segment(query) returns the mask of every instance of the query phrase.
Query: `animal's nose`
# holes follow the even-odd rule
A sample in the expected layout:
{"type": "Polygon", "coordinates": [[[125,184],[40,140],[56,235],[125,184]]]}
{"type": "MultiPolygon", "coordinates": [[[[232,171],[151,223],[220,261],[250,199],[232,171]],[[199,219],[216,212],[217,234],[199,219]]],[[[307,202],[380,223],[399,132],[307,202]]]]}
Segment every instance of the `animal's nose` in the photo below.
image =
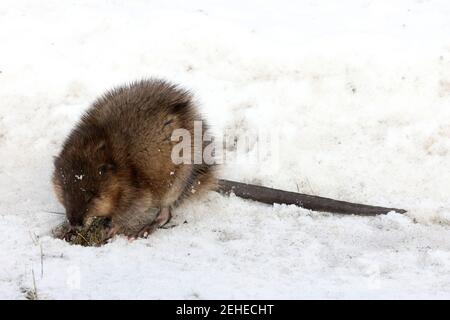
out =
{"type": "Polygon", "coordinates": [[[70,213],[69,215],[68,213],[68,219],[71,227],[76,228],[78,228],[82,226],[83,224],[83,219],[74,214],[70,213]]]}

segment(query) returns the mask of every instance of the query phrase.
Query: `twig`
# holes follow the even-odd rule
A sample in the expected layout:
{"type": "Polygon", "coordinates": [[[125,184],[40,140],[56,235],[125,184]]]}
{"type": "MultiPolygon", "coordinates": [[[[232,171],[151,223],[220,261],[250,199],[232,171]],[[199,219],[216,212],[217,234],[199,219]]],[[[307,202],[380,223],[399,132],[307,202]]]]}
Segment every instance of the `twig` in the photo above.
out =
{"type": "Polygon", "coordinates": [[[313,193],[315,193],[313,189],[312,188],[311,184],[308,178],[309,177],[305,177],[310,189],[311,193],[315,194],[313,193]]]}
{"type": "Polygon", "coordinates": [[[77,235],[81,237],[86,243],[89,247],[91,245],[90,241],[87,240],[80,232],[76,231],[77,235]]]}
{"type": "Polygon", "coordinates": [[[40,243],[40,254],[41,270],[41,280],[43,277],[44,271],[43,256],[43,250],[42,243],[40,243]]]}
{"type": "Polygon", "coordinates": [[[55,214],[63,215],[66,213],[61,212],[49,211],[43,210],[42,212],[50,213],[55,214]]]}
{"type": "Polygon", "coordinates": [[[32,269],[32,273],[33,287],[33,300],[38,300],[38,294],[36,284],[35,278],[34,269],[32,269]]]}
{"type": "Polygon", "coordinates": [[[29,234],[32,241],[34,245],[38,245],[38,242],[36,234],[33,232],[33,233],[30,231],[29,230],[29,234]]]}

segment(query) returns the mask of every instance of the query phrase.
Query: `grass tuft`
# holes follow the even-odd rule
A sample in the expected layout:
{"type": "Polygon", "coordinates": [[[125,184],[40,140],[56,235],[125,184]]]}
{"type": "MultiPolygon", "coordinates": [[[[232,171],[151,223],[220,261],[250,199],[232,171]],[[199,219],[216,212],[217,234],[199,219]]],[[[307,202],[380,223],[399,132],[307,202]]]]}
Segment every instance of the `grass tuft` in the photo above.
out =
{"type": "Polygon", "coordinates": [[[108,219],[103,218],[99,217],[93,217],[91,223],[78,230],[71,229],[69,223],[65,222],[53,230],[53,234],[56,238],[65,240],[69,243],[74,245],[89,246],[93,246],[97,247],[102,245],[106,243],[108,239],[107,236],[107,229],[108,219]]]}

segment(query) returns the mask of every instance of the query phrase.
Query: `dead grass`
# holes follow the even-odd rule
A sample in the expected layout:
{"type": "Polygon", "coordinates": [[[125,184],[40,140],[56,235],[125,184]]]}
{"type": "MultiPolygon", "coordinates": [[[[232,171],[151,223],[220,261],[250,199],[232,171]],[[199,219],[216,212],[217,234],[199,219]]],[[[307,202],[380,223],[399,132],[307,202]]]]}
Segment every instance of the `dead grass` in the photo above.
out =
{"type": "Polygon", "coordinates": [[[53,234],[56,238],[65,240],[71,244],[75,245],[88,246],[94,246],[98,247],[106,243],[108,239],[107,236],[107,220],[99,217],[95,217],[89,224],[78,230],[74,230],[70,228],[69,224],[66,222],[62,224],[53,230],[53,234]]]}

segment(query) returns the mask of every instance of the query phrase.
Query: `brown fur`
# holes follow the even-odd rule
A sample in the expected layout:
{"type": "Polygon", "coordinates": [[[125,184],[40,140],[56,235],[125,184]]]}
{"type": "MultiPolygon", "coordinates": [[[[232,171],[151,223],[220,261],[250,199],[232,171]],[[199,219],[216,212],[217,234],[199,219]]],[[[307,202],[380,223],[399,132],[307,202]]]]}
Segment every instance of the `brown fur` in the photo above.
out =
{"type": "Polygon", "coordinates": [[[172,148],[176,141],[170,141],[173,129],[182,128],[189,130],[193,138],[193,121],[201,119],[194,105],[190,93],[162,80],[144,80],[109,91],[95,102],[66,140],[60,154],[55,160],[55,168],[52,181],[59,201],[65,206],[68,219],[74,225],[82,224],[87,216],[100,216],[111,217],[114,223],[118,224],[125,229],[142,220],[149,208],[173,207],[197,191],[207,190],[216,184],[211,165],[203,164],[185,164],[175,165],[171,159],[172,148]]]}

